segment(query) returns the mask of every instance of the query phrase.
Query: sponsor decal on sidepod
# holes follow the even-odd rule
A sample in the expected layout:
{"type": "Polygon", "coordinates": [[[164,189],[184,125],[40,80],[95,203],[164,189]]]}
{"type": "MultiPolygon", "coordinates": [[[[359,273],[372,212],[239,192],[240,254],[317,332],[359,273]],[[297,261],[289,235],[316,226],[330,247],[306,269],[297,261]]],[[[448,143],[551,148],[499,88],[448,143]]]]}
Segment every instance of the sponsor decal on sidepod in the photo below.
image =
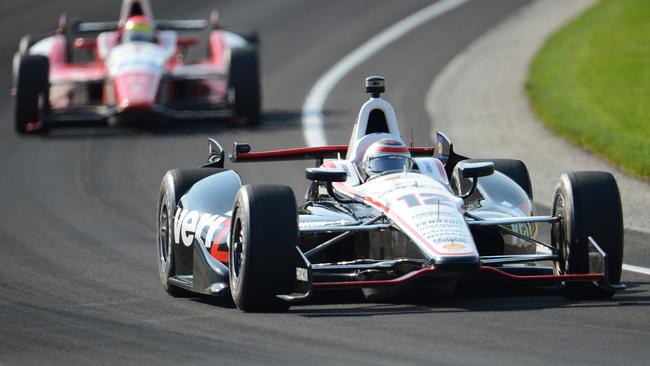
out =
{"type": "Polygon", "coordinates": [[[182,244],[186,246],[191,246],[196,234],[199,234],[207,228],[207,233],[205,237],[205,246],[210,247],[216,234],[222,230],[229,218],[228,216],[215,215],[206,213],[202,214],[195,210],[189,210],[178,208],[174,217],[174,238],[175,244],[182,244]]]}

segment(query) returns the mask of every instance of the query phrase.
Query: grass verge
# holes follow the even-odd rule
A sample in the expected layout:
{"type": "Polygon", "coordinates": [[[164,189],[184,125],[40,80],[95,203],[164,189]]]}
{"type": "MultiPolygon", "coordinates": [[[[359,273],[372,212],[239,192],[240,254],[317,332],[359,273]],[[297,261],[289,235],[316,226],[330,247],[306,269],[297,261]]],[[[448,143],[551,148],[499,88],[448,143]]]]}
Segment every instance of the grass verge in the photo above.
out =
{"type": "Polygon", "coordinates": [[[533,109],[550,129],[571,141],[607,159],[627,172],[646,179],[650,178],[650,0],[601,0],[597,5],[552,35],[532,62],[526,87],[533,109]]]}

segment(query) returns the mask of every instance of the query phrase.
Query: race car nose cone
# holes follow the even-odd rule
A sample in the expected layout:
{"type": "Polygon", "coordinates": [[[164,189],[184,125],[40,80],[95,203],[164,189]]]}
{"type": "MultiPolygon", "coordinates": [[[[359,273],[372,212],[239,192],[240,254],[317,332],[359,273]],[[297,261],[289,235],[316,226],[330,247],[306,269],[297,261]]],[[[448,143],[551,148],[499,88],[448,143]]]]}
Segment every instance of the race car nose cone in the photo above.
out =
{"type": "Polygon", "coordinates": [[[380,76],[370,76],[365,79],[366,92],[371,94],[371,97],[375,98],[379,98],[381,93],[385,92],[385,79],[380,76]]]}

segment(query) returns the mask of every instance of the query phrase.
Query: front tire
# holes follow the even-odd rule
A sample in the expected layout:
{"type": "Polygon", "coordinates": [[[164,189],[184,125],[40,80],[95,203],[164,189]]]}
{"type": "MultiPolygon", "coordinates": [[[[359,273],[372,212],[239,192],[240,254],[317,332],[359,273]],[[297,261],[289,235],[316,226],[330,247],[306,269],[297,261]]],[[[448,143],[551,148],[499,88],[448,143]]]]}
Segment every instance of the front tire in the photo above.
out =
{"type": "Polygon", "coordinates": [[[14,57],[15,88],[14,105],[15,130],[20,134],[24,134],[44,131],[43,120],[44,116],[49,112],[49,60],[46,56],[38,55],[29,55],[23,56],[18,52],[14,57]]]}
{"type": "Polygon", "coordinates": [[[183,297],[188,295],[188,292],[169,283],[169,278],[176,275],[175,266],[176,256],[175,258],[174,244],[175,240],[173,226],[173,218],[177,208],[178,203],[181,198],[192,185],[198,181],[213,174],[223,171],[223,169],[207,168],[196,168],[192,169],[177,169],[169,171],[165,175],[161,184],[157,210],[158,214],[158,230],[157,261],[161,283],[168,294],[174,297],[183,297]]]}
{"type": "MultiPolygon", "coordinates": [[[[620,282],[622,268],[623,246],[623,217],[619,191],[614,177],[607,172],[582,171],[563,173],[555,192],[553,204],[553,216],[562,215],[562,220],[551,227],[551,244],[559,250],[560,260],[556,265],[556,272],[563,274],[580,274],[589,273],[588,235],[592,237],[607,254],[608,262],[607,272],[611,283],[616,284],[620,282]]],[[[594,283],[565,282],[561,284],[562,291],[568,298],[589,299],[608,299],[614,295],[614,290],[602,288],[594,283]]]]}
{"type": "Polygon", "coordinates": [[[229,262],[231,295],[238,309],[248,312],[269,312],[286,311],[290,304],[276,296],[290,293],[295,282],[295,248],[298,243],[297,209],[294,195],[289,187],[274,185],[246,185],[240,189],[235,200],[229,245],[229,262]]]}

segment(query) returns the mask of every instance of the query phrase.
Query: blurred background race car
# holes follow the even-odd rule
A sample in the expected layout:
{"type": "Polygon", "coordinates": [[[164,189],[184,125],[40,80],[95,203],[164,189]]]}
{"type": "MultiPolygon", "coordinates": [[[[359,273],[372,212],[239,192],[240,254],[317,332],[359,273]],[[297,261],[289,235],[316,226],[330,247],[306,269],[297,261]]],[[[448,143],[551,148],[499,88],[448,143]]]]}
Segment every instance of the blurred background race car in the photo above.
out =
{"type": "Polygon", "coordinates": [[[155,20],[148,0],[123,0],[119,21],[99,22],[86,22],[61,16],[57,30],[53,35],[43,36],[26,35],[21,40],[13,64],[13,89],[15,116],[15,128],[18,133],[42,132],[53,126],[74,125],[96,123],[140,123],[154,119],[207,119],[230,118],[239,123],[258,124],[260,120],[261,94],[257,35],[243,36],[221,29],[217,12],[213,10],[209,20],[155,20]],[[188,57],[188,48],[201,43],[200,32],[209,31],[207,38],[207,54],[194,60],[188,57]]]}

